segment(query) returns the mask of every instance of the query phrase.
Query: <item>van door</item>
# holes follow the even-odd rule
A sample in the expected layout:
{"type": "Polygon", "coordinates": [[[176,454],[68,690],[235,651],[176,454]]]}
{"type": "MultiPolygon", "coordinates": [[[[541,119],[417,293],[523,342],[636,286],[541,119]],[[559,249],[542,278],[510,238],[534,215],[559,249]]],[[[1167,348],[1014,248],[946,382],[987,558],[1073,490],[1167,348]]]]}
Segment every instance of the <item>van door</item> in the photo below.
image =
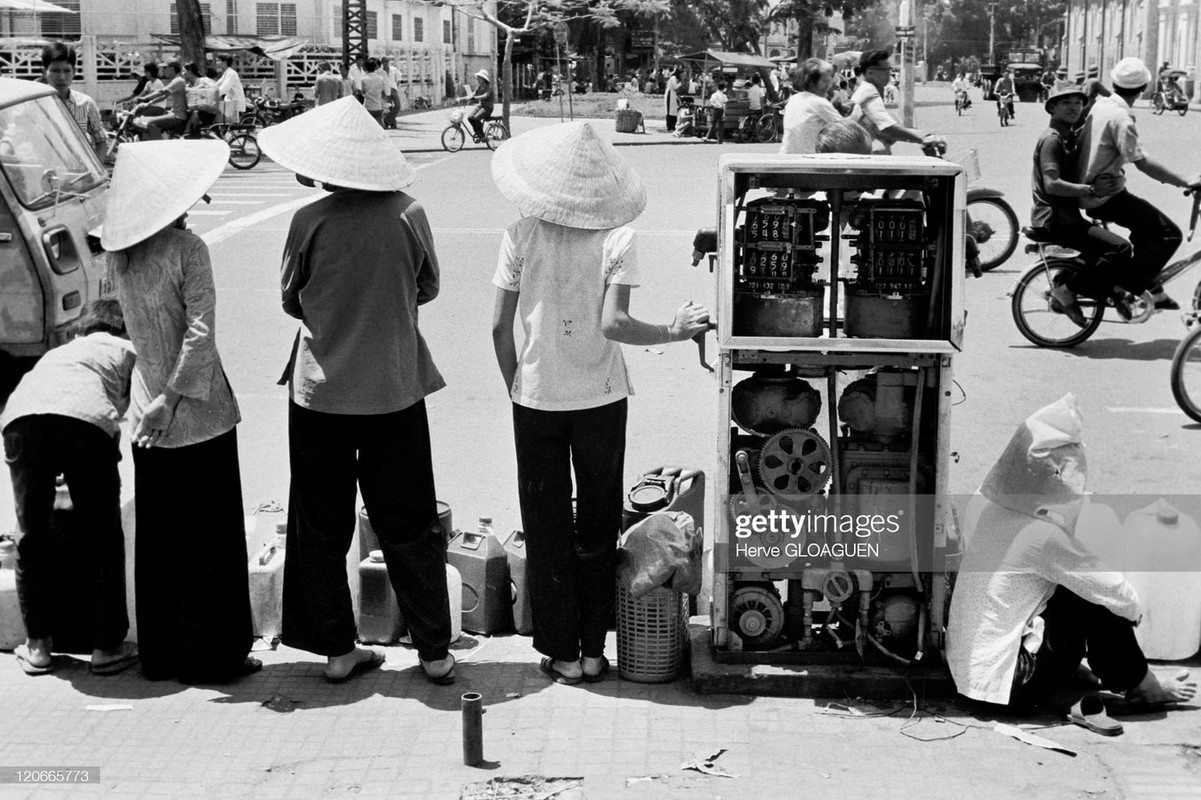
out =
{"type": "Polygon", "coordinates": [[[8,202],[8,196],[0,199],[0,348],[15,345],[38,345],[44,340],[46,326],[43,290],[24,235],[8,202]]]}

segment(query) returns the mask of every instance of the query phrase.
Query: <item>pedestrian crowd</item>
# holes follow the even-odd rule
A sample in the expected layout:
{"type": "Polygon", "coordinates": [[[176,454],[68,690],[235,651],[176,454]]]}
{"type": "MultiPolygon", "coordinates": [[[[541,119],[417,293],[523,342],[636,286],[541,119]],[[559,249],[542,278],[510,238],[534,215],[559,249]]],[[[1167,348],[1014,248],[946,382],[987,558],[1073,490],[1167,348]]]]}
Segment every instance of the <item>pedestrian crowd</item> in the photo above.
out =
{"type": "MultiPolygon", "coordinates": [[[[229,148],[218,140],[131,143],[119,149],[101,238],[118,298],[90,303],[75,339],[44,357],[16,388],[0,422],[18,510],[17,583],[27,641],[16,650],[17,663],[29,674],[45,674],[54,668],[50,608],[55,482],[61,474],[70,493],[94,579],[86,589],[95,675],[115,674],[139,662],[146,679],[201,683],[231,681],[262,669],[249,652],[253,637],[237,437],[240,409],[220,357],[214,329],[217,297],[207,245],[185,227],[187,212],[220,176],[229,148]],[[128,413],[134,458],[137,645],[128,642],[118,474],[120,419],[128,413]]],[[[289,493],[281,642],[326,658],[324,677],[337,683],[383,664],[383,654],[358,646],[345,564],[356,524],[355,494],[360,491],[424,675],[438,685],[455,680],[443,534],[438,524],[426,397],[445,385],[418,325],[418,308],[439,296],[439,259],[425,210],[405,189],[416,173],[364,104],[345,96],[263,131],[260,145],[274,161],[328,194],[294,214],[282,257],[281,306],[299,325],[280,383],[288,385],[289,493]]],[[[633,390],[619,344],[656,345],[687,340],[709,327],[707,309],[687,301],[667,323],[648,323],[630,315],[630,293],[641,282],[633,222],[646,205],[645,189],[636,172],[583,121],[534,131],[509,141],[495,156],[492,177],[524,216],[504,232],[495,274],[494,351],[513,412],[520,505],[527,544],[535,649],[544,655],[540,670],[559,684],[603,680],[609,668],[603,644],[613,616],[616,545],[621,516],[627,401],[633,390]],[[518,348],[513,326],[525,332],[518,348]]]]}

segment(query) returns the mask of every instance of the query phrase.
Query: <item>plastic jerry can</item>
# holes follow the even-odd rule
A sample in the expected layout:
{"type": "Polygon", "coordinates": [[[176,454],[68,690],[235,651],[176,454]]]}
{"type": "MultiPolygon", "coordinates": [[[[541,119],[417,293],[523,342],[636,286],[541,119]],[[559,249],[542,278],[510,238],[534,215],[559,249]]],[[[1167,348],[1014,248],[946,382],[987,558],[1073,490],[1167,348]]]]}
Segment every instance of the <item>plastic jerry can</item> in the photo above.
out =
{"type": "MultiPolygon", "coordinates": [[[[670,466],[661,466],[646,472],[628,492],[622,515],[622,528],[623,532],[655,511],[683,511],[692,516],[697,534],[702,536],[704,565],[712,564],[713,541],[705,527],[705,473],[701,470],[670,466]]],[[[712,594],[712,569],[703,568],[701,595],[689,599],[689,613],[708,613],[712,594]]]]}
{"type": "Polygon", "coordinates": [[[460,637],[462,632],[462,580],[457,569],[450,564],[446,564],[447,586],[451,626],[451,636],[450,641],[453,645],[460,637]]]}
{"type": "Polygon", "coordinates": [[[26,633],[20,611],[16,587],[15,565],[16,559],[16,545],[11,539],[2,539],[0,543],[0,650],[11,651],[18,645],[25,643],[26,633]]]}
{"type": "Polygon", "coordinates": [[[391,644],[400,637],[405,628],[405,623],[390,582],[382,550],[372,550],[359,566],[360,588],[360,599],[357,626],[359,641],[370,644],[391,644]]]}
{"type": "Polygon", "coordinates": [[[268,639],[278,637],[282,631],[282,600],[287,523],[277,523],[274,542],[255,555],[249,562],[248,575],[254,635],[268,639]]]}
{"type": "Polygon", "coordinates": [[[505,548],[491,530],[491,517],[481,517],[478,532],[463,531],[451,541],[448,551],[448,563],[456,567],[462,579],[462,628],[472,633],[489,634],[508,628],[511,621],[511,596],[505,548]]]}
{"type": "MultiPolygon", "coordinates": [[[[362,506],[359,511],[358,522],[359,545],[360,559],[368,558],[371,551],[380,548],[378,537],[371,524],[366,507],[362,506]]],[[[444,535],[448,544],[453,536],[451,507],[446,502],[436,501],[438,517],[438,524],[444,535]]]]}
{"type": "Polygon", "coordinates": [[[513,626],[517,633],[523,635],[531,635],[533,628],[529,586],[527,572],[527,559],[524,533],[519,530],[513,530],[503,543],[509,568],[513,626]]]}
{"type": "Polygon", "coordinates": [[[1178,510],[1161,498],[1149,506],[1131,513],[1125,520],[1122,533],[1131,547],[1125,566],[1127,579],[1139,595],[1143,616],[1135,631],[1136,638],[1146,657],[1151,659],[1178,660],[1192,657],[1201,647],[1201,572],[1185,570],[1201,562],[1201,530],[1194,519],[1178,510]]]}

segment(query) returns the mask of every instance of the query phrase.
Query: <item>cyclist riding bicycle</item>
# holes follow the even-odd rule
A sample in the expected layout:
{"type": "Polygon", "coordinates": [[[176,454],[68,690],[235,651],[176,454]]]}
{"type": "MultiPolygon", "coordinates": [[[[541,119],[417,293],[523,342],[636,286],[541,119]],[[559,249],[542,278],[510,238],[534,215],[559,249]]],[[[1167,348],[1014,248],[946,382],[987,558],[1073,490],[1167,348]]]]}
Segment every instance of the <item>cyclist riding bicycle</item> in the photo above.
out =
{"type": "Polygon", "coordinates": [[[1012,70],[1007,70],[1005,74],[999,78],[993,88],[994,94],[996,98],[998,113],[1000,113],[1002,103],[1006,104],[1009,118],[1015,118],[1015,112],[1013,99],[1016,93],[1014,77],[1012,70]]]}
{"type": "Polygon", "coordinates": [[[962,71],[952,83],[953,96],[959,100],[960,107],[965,109],[971,106],[971,102],[968,90],[970,86],[962,71]]]}
{"type": "Polygon", "coordinates": [[[490,76],[487,70],[482,69],[474,74],[478,81],[475,94],[467,100],[467,104],[478,106],[468,116],[467,120],[473,131],[475,143],[483,142],[485,138],[483,122],[489,118],[493,111],[495,100],[495,94],[490,81],[490,76]]]}

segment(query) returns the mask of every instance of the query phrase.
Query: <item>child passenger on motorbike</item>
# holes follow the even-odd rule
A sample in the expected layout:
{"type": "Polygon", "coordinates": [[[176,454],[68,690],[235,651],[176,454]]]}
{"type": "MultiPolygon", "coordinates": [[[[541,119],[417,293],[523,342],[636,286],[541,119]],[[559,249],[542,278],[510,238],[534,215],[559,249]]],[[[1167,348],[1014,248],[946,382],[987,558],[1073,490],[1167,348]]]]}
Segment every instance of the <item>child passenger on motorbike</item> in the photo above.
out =
{"type": "MultiPolygon", "coordinates": [[[[1044,229],[1055,243],[1079,251],[1089,263],[1089,267],[1073,274],[1068,282],[1052,289],[1052,307],[1083,328],[1087,323],[1077,300],[1077,294],[1084,294],[1104,303],[1131,266],[1132,247],[1126,240],[1102,227],[1093,225],[1081,214],[1077,198],[1106,196],[1117,191],[1117,180],[1111,175],[1098,176],[1092,184],[1072,182],[1069,178],[1075,175],[1077,155],[1076,128],[1084,112],[1086,97],[1084,90],[1075,84],[1061,83],[1051,91],[1045,106],[1051,116],[1050,125],[1041,135],[1035,147],[1032,183],[1033,205],[1031,224],[1035,229],[1044,229]]],[[[1127,319],[1131,316],[1125,302],[1115,301],[1118,313],[1127,319]]]]}

